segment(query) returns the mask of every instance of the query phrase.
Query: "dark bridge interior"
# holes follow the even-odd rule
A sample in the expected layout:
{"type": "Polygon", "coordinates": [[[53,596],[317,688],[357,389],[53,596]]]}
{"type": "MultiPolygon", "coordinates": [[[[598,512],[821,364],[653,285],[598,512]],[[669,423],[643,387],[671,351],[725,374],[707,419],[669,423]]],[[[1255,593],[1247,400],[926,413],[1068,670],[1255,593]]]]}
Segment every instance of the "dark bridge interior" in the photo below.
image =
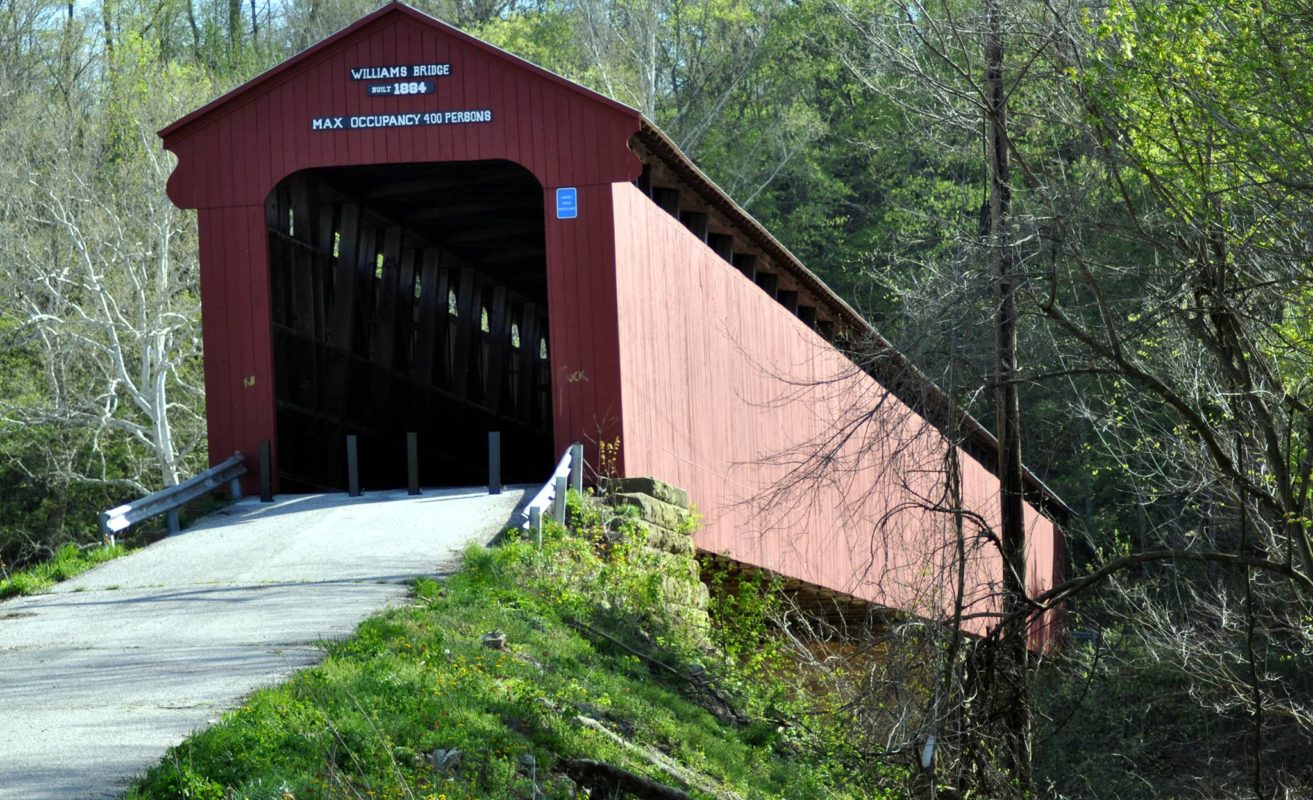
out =
{"type": "Polygon", "coordinates": [[[368,489],[406,486],[406,432],[418,433],[420,481],[424,485],[478,485],[487,479],[487,431],[501,430],[503,479],[507,482],[537,482],[552,469],[550,369],[547,360],[546,279],[542,189],[532,175],[514,163],[500,161],[340,168],[304,171],[288,177],[268,196],[267,211],[274,335],[280,491],[336,490],[347,486],[345,435],[358,436],[361,484],[368,489]]]}

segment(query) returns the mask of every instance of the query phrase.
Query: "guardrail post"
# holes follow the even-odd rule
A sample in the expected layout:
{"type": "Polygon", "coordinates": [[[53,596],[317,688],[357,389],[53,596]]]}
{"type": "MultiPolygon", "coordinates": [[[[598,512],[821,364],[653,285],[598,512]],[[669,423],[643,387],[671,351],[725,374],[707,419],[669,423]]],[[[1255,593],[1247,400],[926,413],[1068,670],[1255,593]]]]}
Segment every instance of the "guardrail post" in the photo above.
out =
{"type": "Polygon", "coordinates": [[[570,484],[572,489],[581,494],[583,489],[582,483],[583,477],[583,445],[580,443],[573,443],[570,447],[571,462],[570,463],[570,484]]]}
{"type": "Polygon", "coordinates": [[[361,493],[359,479],[357,435],[346,435],[346,447],[348,478],[348,489],[350,497],[359,497],[361,493]]]}
{"type": "Polygon", "coordinates": [[[172,509],[167,512],[167,525],[168,533],[171,535],[180,533],[180,522],[178,509],[172,509]]]}
{"type": "Polygon", "coordinates": [[[555,494],[553,502],[553,515],[556,521],[563,524],[565,522],[568,478],[564,475],[556,476],[555,483],[555,494]]]}
{"type": "Polygon", "coordinates": [[[260,445],[260,496],[261,502],[273,502],[273,495],[271,473],[271,440],[261,440],[260,445]]]}
{"type": "Polygon", "coordinates": [[[413,496],[421,494],[419,486],[417,432],[408,432],[406,436],[407,456],[408,494],[413,496]]]}
{"type": "Polygon", "coordinates": [[[540,549],[542,545],[542,518],[541,509],[532,505],[529,509],[530,522],[536,533],[536,544],[540,549]]]}
{"type": "Polygon", "coordinates": [[[488,492],[493,495],[500,494],[502,490],[501,473],[500,432],[493,431],[488,433],[488,463],[489,467],[488,492]]]}
{"type": "MultiPolygon", "coordinates": [[[[230,495],[232,500],[240,500],[242,497],[242,491],[240,477],[232,479],[229,483],[229,487],[230,495]]],[[[234,453],[234,457],[244,458],[242,453],[239,450],[234,453]]]]}

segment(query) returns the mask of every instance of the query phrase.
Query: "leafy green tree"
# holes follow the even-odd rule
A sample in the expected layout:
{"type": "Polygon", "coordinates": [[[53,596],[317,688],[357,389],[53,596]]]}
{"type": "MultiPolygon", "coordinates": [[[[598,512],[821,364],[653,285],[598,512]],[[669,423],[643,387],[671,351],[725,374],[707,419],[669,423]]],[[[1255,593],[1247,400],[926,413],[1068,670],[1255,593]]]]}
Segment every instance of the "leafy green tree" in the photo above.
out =
{"type": "MultiPolygon", "coordinates": [[[[0,240],[5,241],[4,288],[0,290],[0,325],[6,330],[0,359],[12,368],[0,391],[0,428],[4,439],[0,481],[27,490],[11,496],[13,526],[0,547],[10,561],[37,554],[51,543],[95,537],[94,514],[107,505],[176,481],[197,466],[203,435],[194,219],[175,209],[163,193],[172,163],[159,147],[153,131],[206,98],[210,82],[201,68],[163,59],[157,43],[133,31],[115,28],[113,50],[100,52],[98,70],[52,71],[51,83],[69,87],[66,103],[48,104],[38,83],[16,96],[0,126],[6,147],[0,172],[0,240]]],[[[35,56],[57,67],[71,64],[63,34],[33,37],[35,56]]]]}
{"type": "MultiPolygon", "coordinates": [[[[1310,781],[1284,742],[1308,742],[1309,687],[1288,665],[1306,653],[1310,599],[1308,349],[1302,321],[1307,319],[1308,157],[1307,11],[1293,4],[1121,2],[1101,11],[1072,4],[1009,4],[1006,12],[1009,187],[1014,213],[1010,234],[1022,272],[1023,343],[1028,367],[1016,376],[1037,398],[1025,407],[1047,433],[1073,429],[1055,484],[1077,505],[1093,483],[1114,507],[1099,510],[1089,543],[1077,549],[1080,571],[1061,591],[1036,601],[1077,600],[1099,585],[1117,589],[1099,612],[1137,622],[1136,640],[1159,658],[1170,658],[1215,713],[1244,723],[1244,750],[1231,745],[1225,755],[1249,765],[1249,790],[1261,796],[1310,781]],[[1097,475],[1076,465],[1097,452],[1097,475]]],[[[968,409],[976,390],[991,385],[974,341],[984,339],[981,270],[991,255],[976,247],[990,175],[980,120],[987,109],[982,35],[987,21],[972,3],[838,4],[858,42],[844,61],[866,88],[904,110],[930,151],[966,153],[967,170],[929,167],[946,186],[942,206],[906,193],[906,217],[921,216],[939,244],[920,251],[903,243],[882,273],[894,291],[904,330],[926,345],[925,355],[957,377],[968,409]]],[[[973,410],[988,419],[993,404],[976,402],[973,410]]]]}

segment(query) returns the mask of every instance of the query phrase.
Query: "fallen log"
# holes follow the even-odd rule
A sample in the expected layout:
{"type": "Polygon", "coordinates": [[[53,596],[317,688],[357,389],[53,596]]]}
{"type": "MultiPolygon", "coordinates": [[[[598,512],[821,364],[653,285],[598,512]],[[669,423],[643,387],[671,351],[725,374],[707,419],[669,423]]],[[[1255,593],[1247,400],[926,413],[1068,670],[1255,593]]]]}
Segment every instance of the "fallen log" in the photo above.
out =
{"type": "Polygon", "coordinates": [[[590,759],[571,759],[563,762],[566,774],[578,784],[590,787],[595,791],[600,790],[605,796],[617,790],[645,800],[692,800],[691,796],[682,791],[634,773],[611,764],[590,759]]]}
{"type": "Polygon", "coordinates": [[[626,750],[642,758],[685,785],[695,788],[719,800],[743,800],[738,794],[728,789],[719,787],[709,778],[685,767],[654,748],[637,745],[625,739],[594,719],[580,715],[575,718],[576,722],[598,732],[626,750]]]}

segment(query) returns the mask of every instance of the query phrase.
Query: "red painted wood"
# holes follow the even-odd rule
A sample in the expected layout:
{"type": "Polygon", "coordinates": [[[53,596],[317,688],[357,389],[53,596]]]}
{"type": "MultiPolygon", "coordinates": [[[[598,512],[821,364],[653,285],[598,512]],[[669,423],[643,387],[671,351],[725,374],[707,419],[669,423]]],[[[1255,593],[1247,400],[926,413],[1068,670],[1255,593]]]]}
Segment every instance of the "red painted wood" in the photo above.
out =
{"type": "MultiPolygon", "coordinates": [[[[595,308],[594,295],[609,277],[612,257],[600,226],[609,225],[609,183],[635,178],[641,166],[626,144],[640,124],[638,114],[398,4],[365,18],[339,34],[165,129],[161,135],[180,161],[169,182],[170,196],[179,206],[202,209],[202,272],[210,447],[218,460],[237,449],[255,453],[260,439],[275,440],[271,334],[263,202],[274,185],[286,175],[308,168],[394,162],[505,159],[525,165],[545,187],[552,302],[567,310],[586,297],[586,307],[595,308]],[[341,131],[311,131],[311,117],[476,109],[491,108],[492,123],[341,131]],[[450,62],[452,75],[438,78],[434,95],[369,98],[365,93],[366,81],[350,80],[350,67],[450,62]],[[576,184],[591,214],[566,223],[553,219],[555,187],[576,184]],[[606,143],[599,143],[597,131],[607,131],[606,143]]],[[[566,390],[568,419],[558,419],[558,434],[564,443],[596,432],[595,415],[580,408],[619,408],[615,347],[593,349],[589,343],[601,335],[614,339],[614,318],[597,311],[550,314],[552,350],[588,378],[566,390]]]]}
{"type": "MultiPolygon", "coordinates": [[[[699,548],[888,606],[926,612],[947,607],[952,576],[951,516],[923,510],[944,492],[940,479],[946,444],[939,433],[738,272],[629,183],[613,186],[616,277],[625,468],[629,474],[654,475],[686,488],[705,519],[697,538],[699,548]],[[852,440],[834,449],[838,463],[798,483],[806,457],[848,429],[852,440]],[[874,421],[861,423],[859,416],[879,408],[874,421]]],[[[996,610],[1002,563],[995,548],[972,536],[969,582],[974,613],[996,610]]],[[[960,451],[965,507],[998,526],[997,479],[977,461],[960,451]]],[[[1032,591],[1052,586],[1055,532],[1051,521],[1027,507],[1032,591]]],[[[967,627],[981,633],[987,622],[980,618],[967,627]]]]}
{"type": "Polygon", "coordinates": [[[584,442],[588,463],[597,464],[597,442],[610,441],[620,435],[620,399],[618,334],[615,307],[615,252],[610,231],[611,209],[611,185],[578,186],[579,218],[572,220],[554,219],[555,190],[547,190],[544,200],[547,218],[549,348],[551,358],[555,448],[560,451],[573,442],[584,442]]]}
{"type": "MultiPolygon", "coordinates": [[[[201,255],[202,331],[206,347],[204,364],[211,463],[218,463],[238,450],[255,459],[262,439],[274,440],[274,387],[267,251],[263,235],[265,210],[260,206],[201,210],[199,221],[201,255]]],[[[253,490],[257,473],[253,472],[247,488],[253,490]]]]}
{"type": "MultiPolygon", "coordinates": [[[[910,499],[934,496],[943,445],[937,433],[629,184],[642,167],[627,144],[642,124],[637,112],[579,87],[401,5],[390,5],[162,131],[165,146],[179,157],[168,194],[180,206],[200,209],[201,281],[209,442],[213,463],[240,449],[253,458],[263,438],[277,443],[268,252],[264,202],[279,180],[302,169],[356,165],[502,159],[520,163],[538,179],[544,194],[552,412],[556,450],[585,441],[589,463],[597,464],[596,442],[621,438],[624,473],[654,475],[689,488],[707,521],[698,546],[832,589],[911,610],[943,607],[944,577],[924,566],[944,563],[945,517],[913,508],[910,499]],[[754,507],[765,490],[790,476],[788,456],[835,429],[847,411],[885,407],[884,439],[867,429],[841,453],[850,470],[825,484],[754,507]],[[449,62],[452,75],[436,78],[437,94],[371,98],[347,72],[352,67],[449,62]],[[311,117],[481,109],[492,110],[492,123],[313,132],[311,117]],[[555,219],[555,189],[577,187],[578,219],[555,219]],[[909,445],[893,453],[887,442],[901,440],[909,445]]],[[[1028,510],[1033,547],[1030,580],[1037,589],[1061,580],[1061,541],[1051,522],[1028,510]]],[[[992,521],[997,515],[997,480],[963,453],[963,484],[968,507],[992,521]]],[[[970,578],[981,612],[997,607],[998,555],[982,548],[971,563],[970,578]]]]}
{"type": "MultiPolygon", "coordinates": [[[[231,348],[224,346],[228,341],[228,335],[226,271],[218,269],[203,269],[200,276],[200,286],[202,306],[202,334],[205,342],[218,344],[214,347],[206,347],[204,369],[207,404],[208,434],[211,442],[232,442],[231,408],[226,399],[232,394],[224,388],[228,377],[228,364],[231,348]]],[[[223,257],[221,248],[223,241],[217,218],[219,212],[206,209],[200,212],[198,221],[200,234],[200,259],[203,264],[220,264],[223,257]]],[[[216,464],[231,456],[211,445],[210,452],[210,464],[216,464]]]]}
{"type": "Polygon", "coordinates": [[[306,53],[162,131],[166,147],[177,154],[180,162],[169,182],[171,198],[183,208],[249,205],[262,202],[272,185],[290,173],[311,167],[414,161],[509,159],[528,167],[544,186],[605,183],[636,178],[640,165],[626,144],[639,125],[638,113],[576,86],[568,90],[562,80],[398,4],[361,21],[305,58],[306,53]],[[365,96],[366,81],[352,81],[346,71],[353,66],[428,63],[437,58],[452,64],[452,76],[437,78],[437,94],[372,98],[365,96]],[[311,131],[310,117],[478,109],[491,109],[492,123],[336,131],[311,131]],[[527,85],[547,92],[543,109],[519,101],[527,85]]]}

